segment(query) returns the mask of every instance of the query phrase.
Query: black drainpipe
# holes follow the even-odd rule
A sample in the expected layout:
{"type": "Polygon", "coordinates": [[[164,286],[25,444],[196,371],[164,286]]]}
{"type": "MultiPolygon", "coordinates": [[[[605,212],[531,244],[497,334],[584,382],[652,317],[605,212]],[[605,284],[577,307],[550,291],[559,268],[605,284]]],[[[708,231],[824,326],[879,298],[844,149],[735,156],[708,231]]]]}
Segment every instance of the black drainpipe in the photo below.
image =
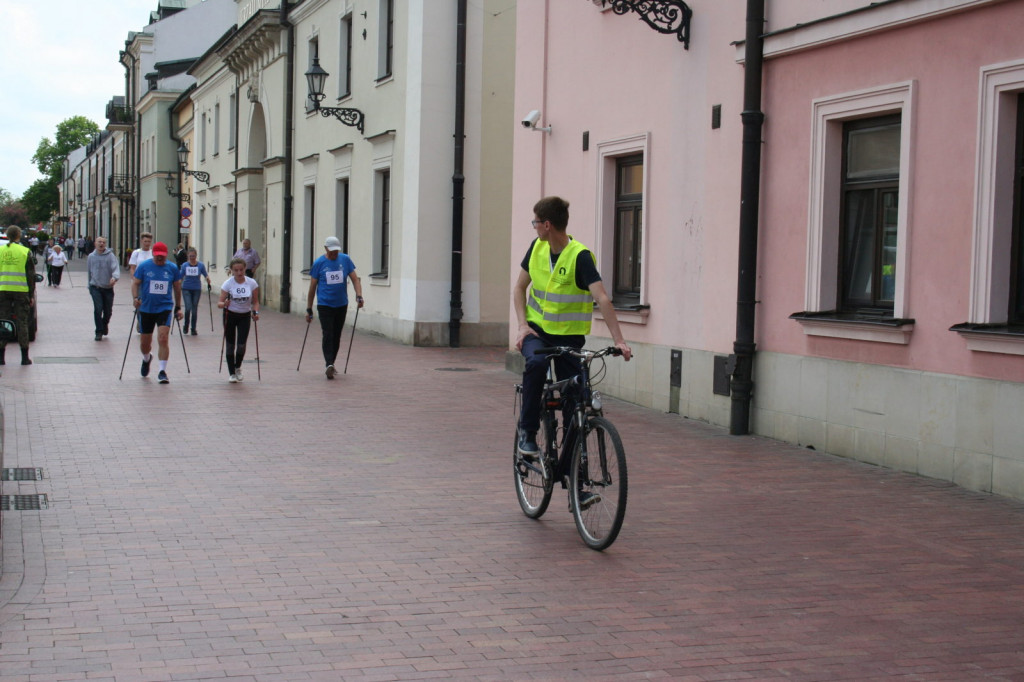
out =
{"type": "Polygon", "coordinates": [[[740,209],[736,333],[733,359],[734,365],[731,382],[731,396],[730,435],[745,435],[749,433],[750,408],[753,389],[752,373],[755,347],[755,326],[760,175],[762,132],[764,117],[761,107],[765,0],[747,0],[744,72],[744,109],[741,115],[743,128],[741,179],[741,205],[740,209]]]}
{"type": "Polygon", "coordinates": [[[449,334],[449,347],[460,348],[460,331],[463,314],[462,301],[462,257],[463,239],[464,173],[465,105],[465,77],[467,0],[459,0],[457,10],[457,41],[455,99],[453,193],[452,213],[451,288],[449,334]]]}
{"type": "Polygon", "coordinates": [[[293,201],[292,186],[292,170],[294,110],[293,102],[294,90],[294,53],[295,49],[294,28],[288,18],[289,0],[283,0],[281,4],[280,17],[281,25],[286,28],[288,36],[286,87],[284,102],[285,106],[285,128],[284,132],[285,158],[282,235],[282,269],[280,293],[280,312],[290,313],[291,279],[291,262],[292,246],[291,242],[293,201]]]}

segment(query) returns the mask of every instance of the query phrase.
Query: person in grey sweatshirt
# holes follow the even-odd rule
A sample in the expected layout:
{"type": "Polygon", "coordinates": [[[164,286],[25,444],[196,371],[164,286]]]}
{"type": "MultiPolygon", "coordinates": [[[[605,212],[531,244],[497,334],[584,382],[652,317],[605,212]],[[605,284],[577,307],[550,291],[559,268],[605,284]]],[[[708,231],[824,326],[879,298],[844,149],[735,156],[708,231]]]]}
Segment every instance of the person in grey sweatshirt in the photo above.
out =
{"type": "Polygon", "coordinates": [[[95,340],[99,341],[108,334],[114,298],[114,287],[120,276],[119,266],[117,257],[107,249],[106,239],[98,236],[95,241],[95,249],[88,256],[87,262],[88,274],[88,287],[93,300],[94,308],[95,340]]]}

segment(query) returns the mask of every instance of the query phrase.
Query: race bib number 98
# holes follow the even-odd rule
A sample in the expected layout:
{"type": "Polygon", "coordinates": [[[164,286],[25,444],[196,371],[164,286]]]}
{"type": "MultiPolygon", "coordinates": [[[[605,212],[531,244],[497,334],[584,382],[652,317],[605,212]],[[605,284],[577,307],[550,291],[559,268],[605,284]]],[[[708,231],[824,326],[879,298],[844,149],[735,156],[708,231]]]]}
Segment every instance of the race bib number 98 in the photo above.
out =
{"type": "Polygon", "coordinates": [[[169,282],[161,280],[151,280],[149,290],[151,295],[166,295],[169,291],[169,282]]]}

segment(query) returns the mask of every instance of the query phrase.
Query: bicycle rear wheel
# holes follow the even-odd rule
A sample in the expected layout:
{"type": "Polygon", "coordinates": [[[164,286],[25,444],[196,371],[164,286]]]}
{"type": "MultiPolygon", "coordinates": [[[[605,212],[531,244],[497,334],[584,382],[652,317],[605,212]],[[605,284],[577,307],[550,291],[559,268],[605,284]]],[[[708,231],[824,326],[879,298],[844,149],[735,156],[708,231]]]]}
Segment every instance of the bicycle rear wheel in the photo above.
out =
{"type": "MultiPolygon", "coordinates": [[[[521,407],[521,389],[517,385],[515,414],[516,422],[515,440],[513,444],[514,481],[518,500],[524,514],[529,518],[538,519],[544,514],[549,505],[553,488],[553,478],[550,474],[546,479],[543,473],[543,467],[541,461],[528,461],[518,453],[519,431],[519,419],[521,407]]],[[[548,440],[543,415],[540,428],[537,434],[537,442],[541,450],[540,457],[544,457],[548,440]]]]}
{"type": "Polygon", "coordinates": [[[613,425],[602,417],[593,416],[586,419],[583,437],[578,440],[573,455],[570,476],[570,505],[578,532],[587,546],[596,550],[603,550],[612,544],[620,531],[624,519],[628,489],[628,481],[625,454],[619,434],[613,425]]]}

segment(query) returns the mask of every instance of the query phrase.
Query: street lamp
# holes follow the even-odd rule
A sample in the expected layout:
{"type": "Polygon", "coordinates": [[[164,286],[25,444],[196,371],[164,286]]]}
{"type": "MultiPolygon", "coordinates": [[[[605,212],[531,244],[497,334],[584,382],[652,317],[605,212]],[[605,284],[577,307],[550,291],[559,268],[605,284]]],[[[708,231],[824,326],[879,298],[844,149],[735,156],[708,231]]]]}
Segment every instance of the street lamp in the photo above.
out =
{"type": "Polygon", "coordinates": [[[169,173],[165,179],[166,190],[169,195],[178,199],[186,203],[191,203],[191,199],[190,194],[175,192],[175,176],[173,173],[169,173]]]}
{"type": "Polygon", "coordinates": [[[177,150],[180,172],[184,175],[188,176],[190,175],[209,185],[209,173],[201,171],[190,170],[186,169],[189,153],[189,149],[183,141],[177,150]]]}
{"type": "Polygon", "coordinates": [[[320,65],[318,57],[314,57],[312,66],[305,74],[309,92],[308,97],[313,103],[314,111],[319,111],[323,117],[335,116],[344,125],[357,128],[360,133],[364,133],[364,114],[357,108],[321,107],[320,102],[325,98],[324,87],[326,80],[329,75],[320,65]]]}

